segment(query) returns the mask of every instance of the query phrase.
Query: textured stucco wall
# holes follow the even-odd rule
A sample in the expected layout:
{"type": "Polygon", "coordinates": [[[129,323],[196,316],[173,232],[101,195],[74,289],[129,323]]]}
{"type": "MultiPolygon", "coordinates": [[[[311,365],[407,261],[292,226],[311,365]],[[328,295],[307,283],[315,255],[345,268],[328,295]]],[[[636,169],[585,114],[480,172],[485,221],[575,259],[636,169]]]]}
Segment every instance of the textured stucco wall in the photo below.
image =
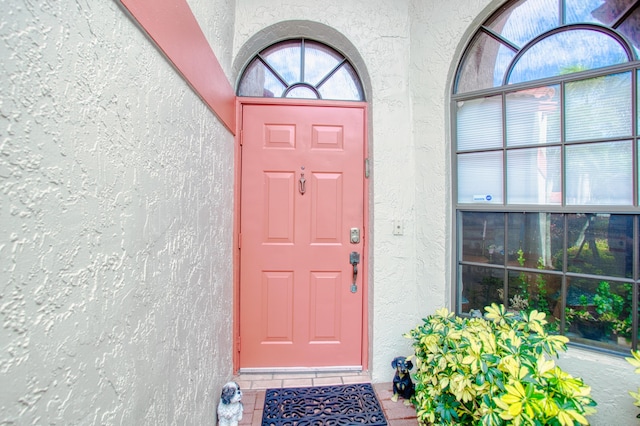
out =
{"type": "Polygon", "coordinates": [[[211,47],[227,76],[230,76],[231,68],[233,40],[234,36],[235,4],[235,0],[186,0],[190,7],[211,47]]]}
{"type": "Polygon", "coordinates": [[[448,105],[452,79],[462,50],[472,34],[474,20],[481,21],[478,16],[486,17],[488,0],[468,0],[457,2],[422,1],[416,0],[412,2],[411,51],[410,67],[414,142],[413,162],[416,172],[415,188],[416,194],[415,222],[416,228],[417,276],[419,296],[414,299],[421,301],[429,300],[429,310],[436,306],[451,306],[452,282],[451,266],[453,245],[450,237],[453,225],[451,191],[451,146],[448,105]]]}
{"type": "MultiPolygon", "coordinates": [[[[221,385],[231,377],[232,301],[233,136],[229,134],[115,1],[67,0],[30,2],[2,0],[0,24],[0,314],[0,424],[212,424],[221,385]]],[[[228,47],[233,21],[232,2],[192,0],[196,14],[216,15],[217,28],[209,27],[206,33],[228,47]]],[[[228,68],[231,57],[223,52],[221,63],[228,68]]]]}

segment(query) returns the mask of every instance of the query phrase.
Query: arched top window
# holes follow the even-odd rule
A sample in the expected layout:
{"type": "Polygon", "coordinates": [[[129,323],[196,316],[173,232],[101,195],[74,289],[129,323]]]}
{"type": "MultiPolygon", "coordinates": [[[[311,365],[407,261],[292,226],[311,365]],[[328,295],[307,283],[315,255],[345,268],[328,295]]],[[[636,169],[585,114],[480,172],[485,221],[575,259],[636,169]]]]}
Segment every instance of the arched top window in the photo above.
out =
{"type": "Polygon", "coordinates": [[[359,78],[354,68],[344,55],[321,43],[306,39],[293,39],[280,42],[263,49],[251,60],[242,73],[238,87],[238,96],[259,97],[271,97],[360,101],[364,100],[364,92],[359,78]]]}
{"type": "Polygon", "coordinates": [[[640,0],[509,0],[478,28],[462,56],[451,93],[451,176],[455,218],[454,239],[456,312],[470,316],[492,303],[501,303],[515,311],[538,311],[544,313],[550,329],[584,345],[622,352],[639,347],[640,324],[640,170],[640,0]],[[600,302],[606,299],[617,301],[604,307],[600,302]]]}
{"type": "Polygon", "coordinates": [[[521,0],[510,3],[485,23],[476,34],[467,49],[459,66],[454,92],[458,94],[557,76],[573,72],[600,68],[636,60],[640,57],[640,2],[632,0],[521,0]]]}

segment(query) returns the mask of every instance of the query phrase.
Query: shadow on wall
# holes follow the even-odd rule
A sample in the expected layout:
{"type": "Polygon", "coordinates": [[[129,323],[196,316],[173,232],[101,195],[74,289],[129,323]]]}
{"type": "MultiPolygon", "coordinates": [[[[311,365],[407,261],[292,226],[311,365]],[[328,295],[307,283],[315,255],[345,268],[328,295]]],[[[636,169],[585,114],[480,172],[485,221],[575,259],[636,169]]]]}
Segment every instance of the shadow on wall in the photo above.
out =
{"type": "Polygon", "coordinates": [[[610,355],[581,349],[571,345],[566,353],[561,353],[557,363],[562,369],[576,377],[581,377],[592,389],[591,396],[597,403],[597,412],[588,418],[592,426],[609,426],[614,424],[618,426],[637,426],[639,422],[636,416],[640,412],[640,408],[633,405],[634,399],[629,395],[629,391],[636,391],[640,385],[640,375],[634,373],[634,368],[621,356],[610,355]]]}

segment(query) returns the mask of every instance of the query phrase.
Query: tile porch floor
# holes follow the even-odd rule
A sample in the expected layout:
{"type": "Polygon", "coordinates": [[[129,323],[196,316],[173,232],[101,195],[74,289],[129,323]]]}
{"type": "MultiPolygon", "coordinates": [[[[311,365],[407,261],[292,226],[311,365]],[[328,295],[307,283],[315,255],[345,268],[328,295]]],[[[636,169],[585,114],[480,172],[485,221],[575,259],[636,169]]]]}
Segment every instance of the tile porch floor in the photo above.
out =
{"type": "MultiPolygon", "coordinates": [[[[310,373],[283,373],[273,374],[243,373],[233,378],[241,387],[243,394],[244,414],[239,426],[261,425],[265,393],[266,388],[317,386],[336,385],[356,383],[367,383],[372,381],[367,373],[353,372],[340,373],[312,372],[310,373]]],[[[389,426],[418,426],[414,407],[405,405],[402,399],[395,403],[391,401],[392,391],[392,383],[379,383],[373,385],[375,391],[381,404],[389,426]]]]}

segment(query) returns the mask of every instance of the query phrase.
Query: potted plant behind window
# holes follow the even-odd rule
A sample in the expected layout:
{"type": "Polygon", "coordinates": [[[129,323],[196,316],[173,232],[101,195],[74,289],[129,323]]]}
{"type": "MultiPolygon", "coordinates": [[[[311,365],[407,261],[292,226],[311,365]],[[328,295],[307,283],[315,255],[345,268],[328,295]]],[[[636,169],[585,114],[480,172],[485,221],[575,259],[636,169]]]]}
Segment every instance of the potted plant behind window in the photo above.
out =
{"type": "MultiPolygon", "coordinates": [[[[548,286],[545,274],[537,272],[532,279],[526,272],[520,272],[516,277],[510,278],[510,283],[514,282],[514,290],[515,294],[509,293],[508,304],[509,310],[515,313],[522,311],[528,312],[534,309],[545,314],[545,318],[548,322],[547,329],[556,333],[559,329],[559,319],[555,318],[552,313],[550,307],[548,290],[548,286]]],[[[517,261],[520,267],[525,267],[526,260],[523,249],[519,248],[517,252],[517,261]]],[[[545,271],[545,266],[544,259],[539,256],[536,267],[540,271],[545,271]]],[[[498,293],[500,300],[504,300],[504,290],[499,288],[498,293]]]]}
{"type": "Polygon", "coordinates": [[[593,340],[606,340],[611,338],[616,326],[621,319],[625,305],[625,301],[623,297],[611,291],[611,287],[608,281],[601,281],[597,287],[595,295],[589,296],[582,294],[578,297],[579,305],[566,308],[565,315],[567,325],[573,325],[575,329],[582,337],[593,340]]]}
{"type": "Polygon", "coordinates": [[[614,322],[613,326],[613,330],[616,336],[616,340],[618,345],[631,348],[631,338],[632,322],[631,315],[621,320],[619,319],[614,322]]]}
{"type": "Polygon", "coordinates": [[[633,286],[629,283],[623,284],[624,292],[624,300],[622,312],[613,324],[613,331],[618,345],[630,348],[632,340],[632,320],[633,292],[633,286]]]}

